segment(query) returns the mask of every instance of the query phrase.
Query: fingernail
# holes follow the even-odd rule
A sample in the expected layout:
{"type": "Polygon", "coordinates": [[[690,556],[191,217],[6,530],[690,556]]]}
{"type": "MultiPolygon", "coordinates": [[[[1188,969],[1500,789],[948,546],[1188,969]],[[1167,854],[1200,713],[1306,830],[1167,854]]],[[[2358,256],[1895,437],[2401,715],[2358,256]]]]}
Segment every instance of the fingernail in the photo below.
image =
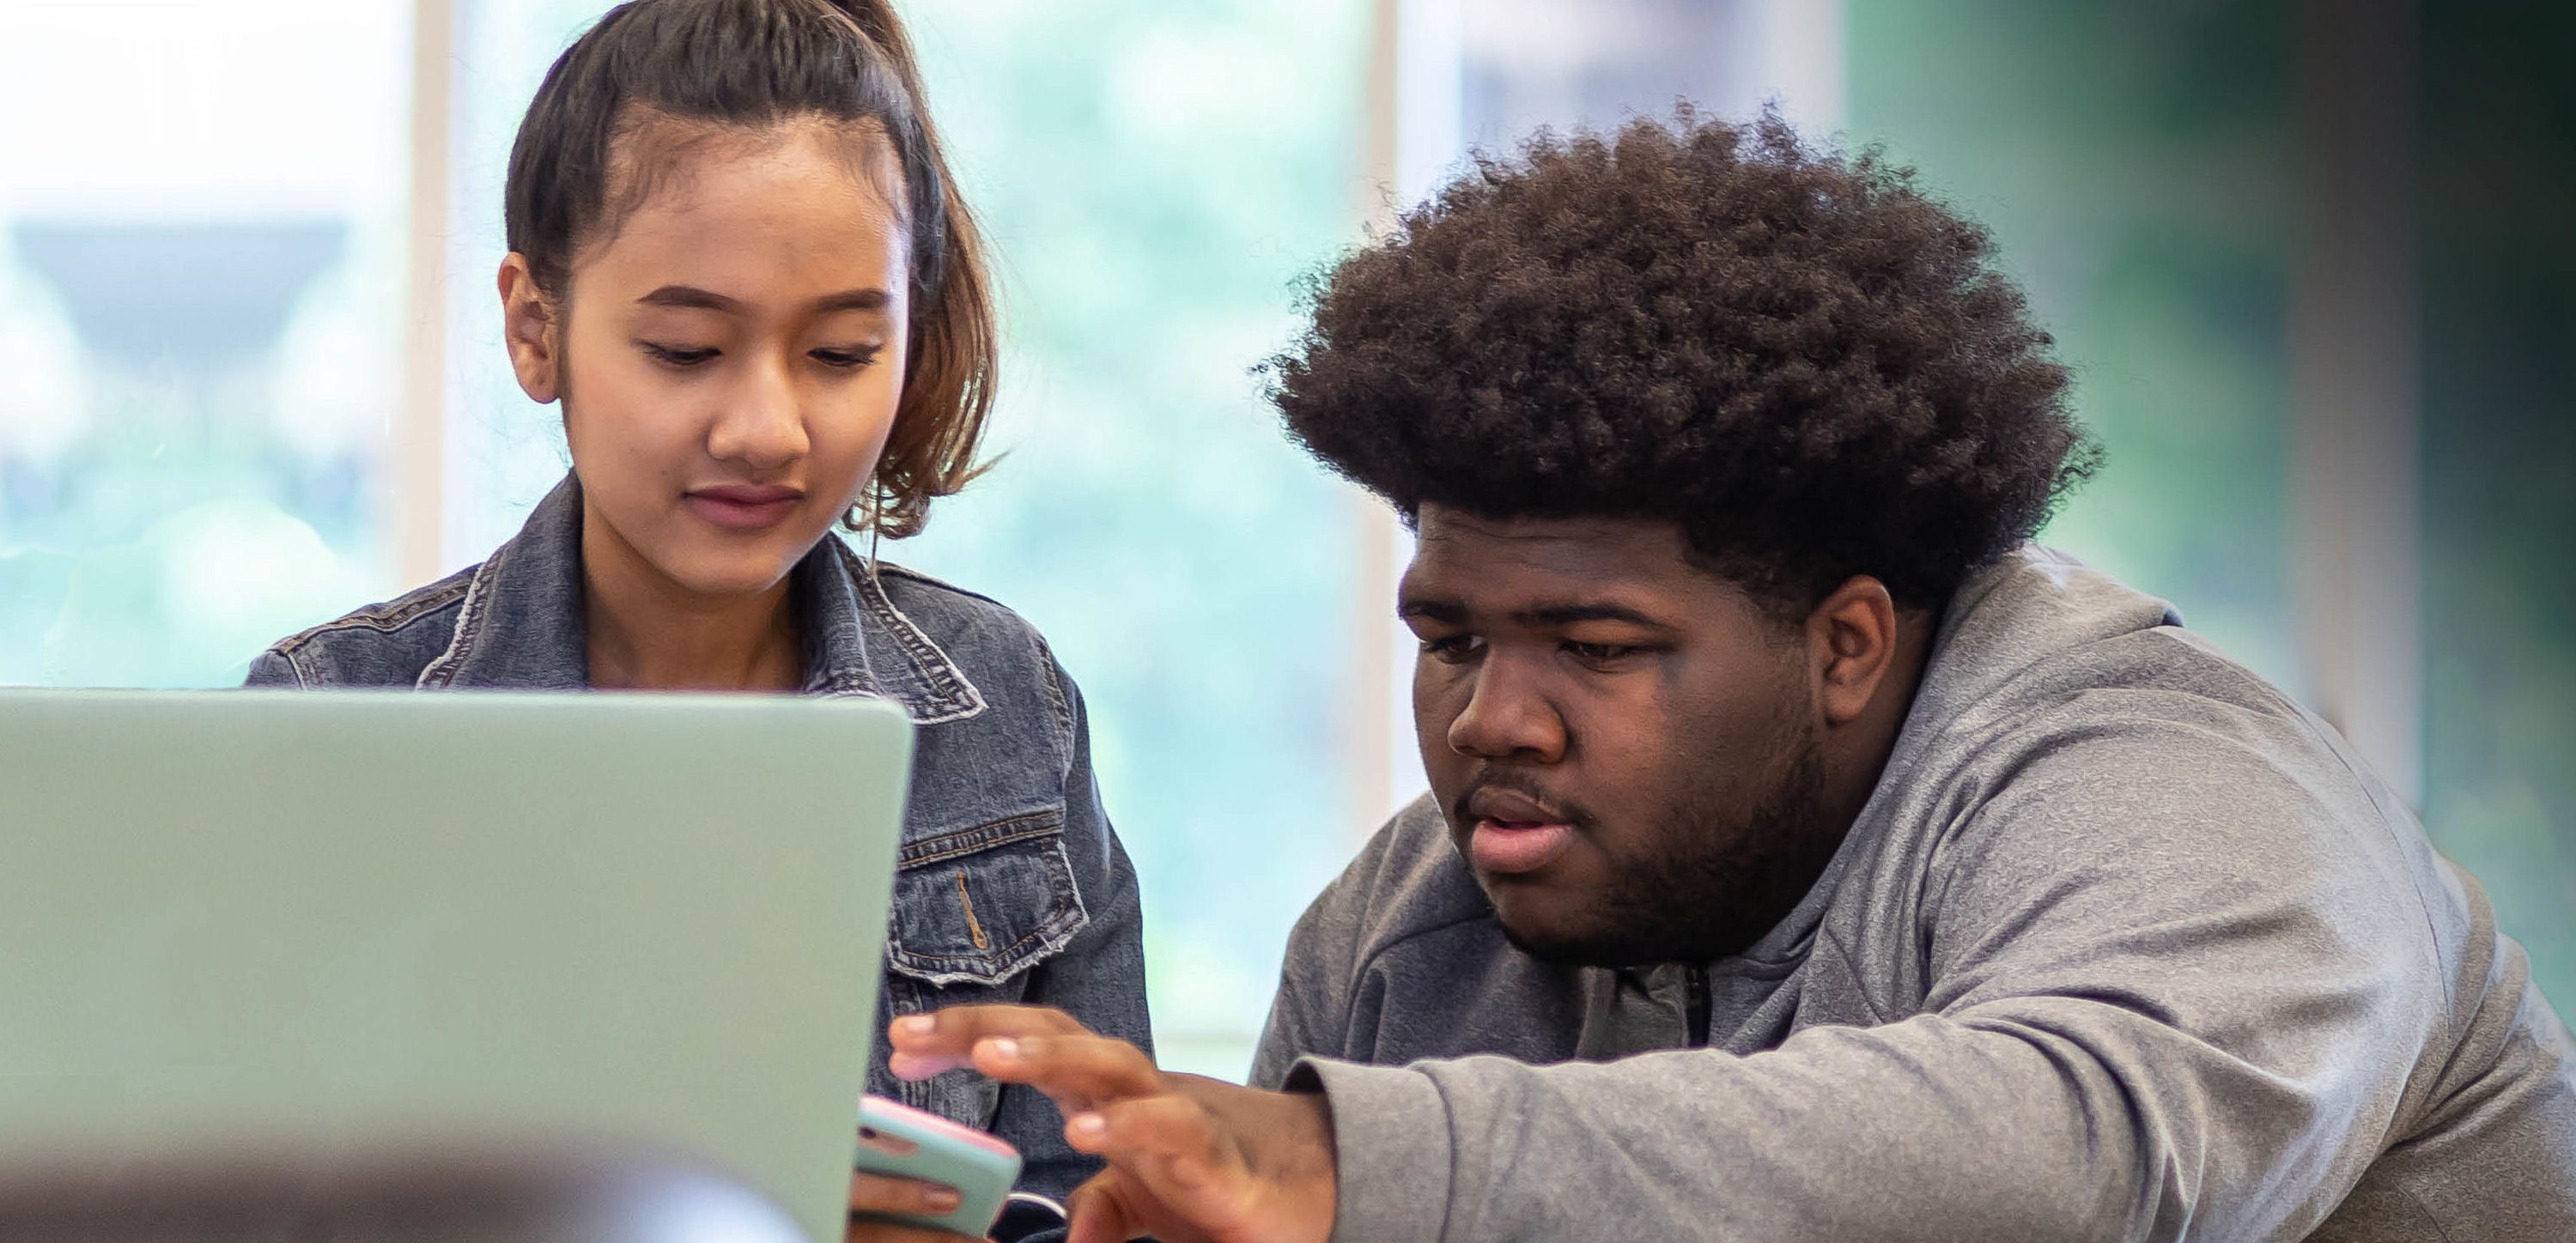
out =
{"type": "Polygon", "coordinates": [[[945,1213],[954,1211],[961,1205],[961,1198],[958,1192],[945,1188],[935,1188],[926,1192],[924,1198],[926,1206],[931,1213],[945,1213]]]}
{"type": "Polygon", "coordinates": [[[1105,1136],[1108,1128],[1105,1120],[1099,1113],[1088,1112],[1075,1115],[1067,1124],[1073,1133],[1086,1138],[1096,1139],[1105,1136]]]}
{"type": "Polygon", "coordinates": [[[986,1049],[994,1059],[1007,1062],[1019,1060],[1022,1055],[1021,1047],[1015,1039],[1004,1037],[986,1041],[986,1049]]]}
{"type": "Polygon", "coordinates": [[[905,1035],[921,1036],[932,1034],[936,1028],[936,1018],[926,1015],[916,1015],[897,1019],[896,1028],[905,1035]]]}

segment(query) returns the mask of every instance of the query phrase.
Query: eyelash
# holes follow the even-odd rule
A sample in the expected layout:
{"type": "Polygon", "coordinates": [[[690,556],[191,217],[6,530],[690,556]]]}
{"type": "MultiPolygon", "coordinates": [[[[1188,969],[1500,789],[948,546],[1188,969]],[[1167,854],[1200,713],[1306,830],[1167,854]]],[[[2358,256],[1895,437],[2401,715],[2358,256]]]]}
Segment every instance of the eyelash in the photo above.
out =
{"type": "MultiPolygon", "coordinates": [[[[1596,664],[1609,664],[1645,651],[1641,645],[1597,644],[1567,641],[1560,644],[1560,649],[1580,660],[1596,664]]],[[[1421,640],[1421,650],[1425,654],[1448,663],[1459,663],[1471,657],[1482,642],[1472,634],[1421,640]]]]}
{"type": "MultiPolygon", "coordinates": [[[[713,348],[691,349],[671,347],[651,342],[639,342],[648,354],[661,363],[678,368],[692,368],[713,360],[721,354],[713,348]]],[[[881,353],[880,347],[853,351],[831,350],[811,350],[808,355],[824,365],[838,369],[853,370],[873,364],[881,353]]]]}
{"type": "Polygon", "coordinates": [[[833,350],[817,350],[811,352],[811,356],[829,366],[845,369],[855,369],[874,364],[881,352],[881,348],[869,348],[862,350],[845,351],[833,350]]]}
{"type": "Polygon", "coordinates": [[[1580,659],[1596,663],[1608,663],[1637,653],[1642,650],[1638,645],[1593,644],[1568,641],[1562,645],[1566,651],[1580,659]]]}
{"type": "Polygon", "coordinates": [[[649,342],[639,342],[648,354],[662,363],[677,367],[693,367],[717,357],[718,351],[711,349],[690,349],[671,347],[649,342]]]}
{"type": "Polygon", "coordinates": [[[1473,654],[1471,649],[1481,642],[1473,635],[1459,635],[1421,640],[1421,650],[1425,654],[1448,663],[1461,663],[1473,654]]]}

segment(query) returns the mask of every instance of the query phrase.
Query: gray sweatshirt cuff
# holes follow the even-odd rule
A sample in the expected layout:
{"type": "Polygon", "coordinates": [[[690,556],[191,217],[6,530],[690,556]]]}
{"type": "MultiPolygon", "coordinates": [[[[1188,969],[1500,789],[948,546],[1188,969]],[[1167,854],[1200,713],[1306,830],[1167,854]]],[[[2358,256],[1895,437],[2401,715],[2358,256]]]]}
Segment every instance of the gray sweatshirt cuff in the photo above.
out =
{"type": "Polygon", "coordinates": [[[1447,1107],[1432,1078],[1416,1070],[1304,1057],[1292,1067],[1285,1081],[1288,1091],[1322,1091],[1329,1101],[1337,1153],[1337,1209],[1331,1243],[1431,1243],[1442,1238],[1450,1200],[1453,1151],[1447,1107]]]}

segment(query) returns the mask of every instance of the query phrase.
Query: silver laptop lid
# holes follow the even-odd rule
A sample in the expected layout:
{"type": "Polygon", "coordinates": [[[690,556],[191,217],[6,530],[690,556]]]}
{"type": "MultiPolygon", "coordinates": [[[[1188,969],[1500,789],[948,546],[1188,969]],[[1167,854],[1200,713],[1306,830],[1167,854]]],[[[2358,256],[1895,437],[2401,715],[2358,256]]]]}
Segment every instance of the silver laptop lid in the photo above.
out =
{"type": "Polygon", "coordinates": [[[0,1162],[429,1143],[604,1141],[669,1149],[734,1174],[775,1199],[818,1242],[842,1237],[857,1095],[863,1092],[910,748],[908,721],[884,702],[770,697],[249,692],[180,693],[0,691],[0,1095],[0,1162]]]}

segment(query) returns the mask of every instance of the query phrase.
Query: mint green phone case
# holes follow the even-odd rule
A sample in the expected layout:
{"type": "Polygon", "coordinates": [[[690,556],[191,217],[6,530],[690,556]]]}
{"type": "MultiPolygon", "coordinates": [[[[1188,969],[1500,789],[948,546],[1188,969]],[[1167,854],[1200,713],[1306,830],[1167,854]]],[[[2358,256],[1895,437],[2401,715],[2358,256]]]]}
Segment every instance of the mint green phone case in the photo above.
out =
{"type": "Polygon", "coordinates": [[[887,1220],[943,1229],[982,1239],[999,1216],[1023,1164],[1019,1152],[994,1136],[885,1098],[872,1095],[861,1098],[856,1170],[942,1184],[957,1190],[962,1201],[957,1211],[938,1217],[874,1214],[887,1220]]]}

